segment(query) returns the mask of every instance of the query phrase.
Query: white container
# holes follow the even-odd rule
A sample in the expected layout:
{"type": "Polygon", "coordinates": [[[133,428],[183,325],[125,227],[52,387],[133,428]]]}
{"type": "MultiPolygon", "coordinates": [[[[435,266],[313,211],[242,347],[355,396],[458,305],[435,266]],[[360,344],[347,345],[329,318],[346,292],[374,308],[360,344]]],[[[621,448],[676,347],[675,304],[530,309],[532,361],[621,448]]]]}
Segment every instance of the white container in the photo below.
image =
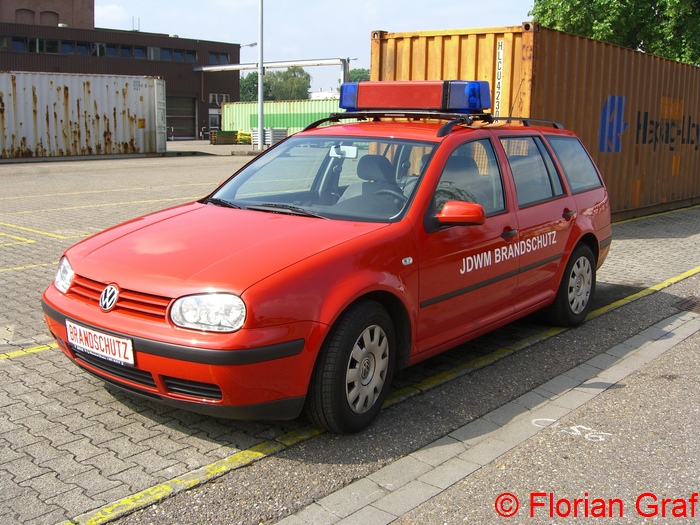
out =
{"type": "Polygon", "coordinates": [[[165,81],[154,77],[27,72],[2,72],[0,78],[0,159],[82,156],[145,153],[162,153],[166,151],[165,81]]]}

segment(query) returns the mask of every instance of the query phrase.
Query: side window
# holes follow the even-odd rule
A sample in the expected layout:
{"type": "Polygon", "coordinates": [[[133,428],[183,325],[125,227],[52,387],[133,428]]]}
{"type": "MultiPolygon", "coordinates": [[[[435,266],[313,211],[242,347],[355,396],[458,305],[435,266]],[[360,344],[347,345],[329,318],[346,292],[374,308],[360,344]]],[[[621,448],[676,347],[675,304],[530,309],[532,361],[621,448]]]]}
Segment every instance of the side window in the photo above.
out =
{"type": "Polygon", "coordinates": [[[552,147],[563,169],[572,193],[578,193],[603,186],[599,175],[593,163],[578,139],[571,137],[549,137],[548,140],[552,147]]]}
{"type": "Polygon", "coordinates": [[[468,142],[461,145],[453,151],[446,163],[434,194],[435,208],[438,212],[448,200],[459,200],[480,203],[488,216],[505,210],[505,203],[502,180],[492,145],[488,139],[468,142]]]}
{"type": "Polygon", "coordinates": [[[515,138],[501,138],[501,142],[506,153],[516,188],[517,198],[519,207],[524,207],[560,196],[564,193],[562,185],[551,158],[540,138],[535,137],[519,137],[515,138]]]}

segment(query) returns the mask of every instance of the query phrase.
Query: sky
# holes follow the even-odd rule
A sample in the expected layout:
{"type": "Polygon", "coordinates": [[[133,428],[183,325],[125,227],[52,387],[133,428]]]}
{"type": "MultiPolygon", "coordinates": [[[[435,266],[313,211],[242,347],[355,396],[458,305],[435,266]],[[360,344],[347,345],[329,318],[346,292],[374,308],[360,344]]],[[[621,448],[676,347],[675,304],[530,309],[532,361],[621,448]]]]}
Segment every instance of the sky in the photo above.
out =
{"type": "MultiPolygon", "coordinates": [[[[375,30],[394,32],[489,27],[515,26],[532,19],[528,15],[534,0],[262,0],[99,0],[95,0],[95,27],[100,28],[170,34],[185,38],[243,44],[259,41],[259,8],[263,4],[263,62],[334,58],[351,58],[350,68],[369,69],[371,33],[375,30]]],[[[312,77],[311,87],[313,91],[338,88],[340,76],[340,66],[305,67],[312,77]]],[[[240,63],[257,63],[259,51],[258,47],[242,47],[240,63]]]]}

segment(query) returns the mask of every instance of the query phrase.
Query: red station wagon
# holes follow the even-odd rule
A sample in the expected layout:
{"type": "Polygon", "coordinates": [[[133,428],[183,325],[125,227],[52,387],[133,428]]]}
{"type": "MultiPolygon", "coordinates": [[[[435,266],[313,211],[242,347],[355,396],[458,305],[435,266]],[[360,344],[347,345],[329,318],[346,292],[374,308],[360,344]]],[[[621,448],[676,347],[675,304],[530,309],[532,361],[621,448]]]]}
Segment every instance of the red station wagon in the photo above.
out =
{"type": "Polygon", "coordinates": [[[490,107],[489,87],[484,81],[350,82],[341,88],[341,107],[348,110],[316,123],[272,147],[245,166],[206,198],[135,219],[82,241],[64,253],[54,282],[45,291],[42,302],[48,327],[64,353],[80,367],[120,388],[183,409],[235,419],[293,419],[304,410],[313,422],[335,433],[360,431],[376,416],[390,388],[394,369],[411,365],[543,308],[554,324],[572,326],[582,322],[590,308],[596,273],[608,253],[611,240],[610,202],[600,174],[576,135],[554,123],[498,121],[483,110],[490,107]]]}

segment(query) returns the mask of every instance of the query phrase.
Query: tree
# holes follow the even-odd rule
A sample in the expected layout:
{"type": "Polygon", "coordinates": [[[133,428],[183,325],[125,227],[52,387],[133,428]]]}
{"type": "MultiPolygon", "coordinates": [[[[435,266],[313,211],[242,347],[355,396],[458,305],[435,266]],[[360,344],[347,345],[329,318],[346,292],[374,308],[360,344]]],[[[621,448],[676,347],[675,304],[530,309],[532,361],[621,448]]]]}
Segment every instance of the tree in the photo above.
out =
{"type": "Polygon", "coordinates": [[[311,75],[302,68],[297,66],[289,67],[286,71],[269,73],[265,75],[265,81],[269,80],[270,96],[270,100],[305,100],[309,98],[309,93],[311,82],[311,75]]]}
{"type": "MultiPolygon", "coordinates": [[[[265,100],[305,100],[309,98],[309,92],[311,84],[311,75],[302,68],[294,66],[280,72],[266,72],[263,78],[263,94],[265,100]]],[[[258,100],[258,76],[257,72],[251,72],[240,79],[240,100],[248,102],[258,100]]]]}
{"type": "Polygon", "coordinates": [[[530,14],[536,22],[550,28],[600,40],[686,63],[696,65],[700,63],[700,0],[625,0],[536,0],[530,14]]]}
{"type": "MultiPolygon", "coordinates": [[[[240,79],[240,101],[245,102],[258,101],[258,72],[251,72],[240,79]]],[[[267,74],[263,78],[263,93],[265,100],[272,100],[270,96],[270,85],[267,74]]]]}
{"type": "Polygon", "coordinates": [[[366,81],[370,80],[370,70],[368,69],[356,68],[349,71],[349,81],[354,82],[366,81]]]}

